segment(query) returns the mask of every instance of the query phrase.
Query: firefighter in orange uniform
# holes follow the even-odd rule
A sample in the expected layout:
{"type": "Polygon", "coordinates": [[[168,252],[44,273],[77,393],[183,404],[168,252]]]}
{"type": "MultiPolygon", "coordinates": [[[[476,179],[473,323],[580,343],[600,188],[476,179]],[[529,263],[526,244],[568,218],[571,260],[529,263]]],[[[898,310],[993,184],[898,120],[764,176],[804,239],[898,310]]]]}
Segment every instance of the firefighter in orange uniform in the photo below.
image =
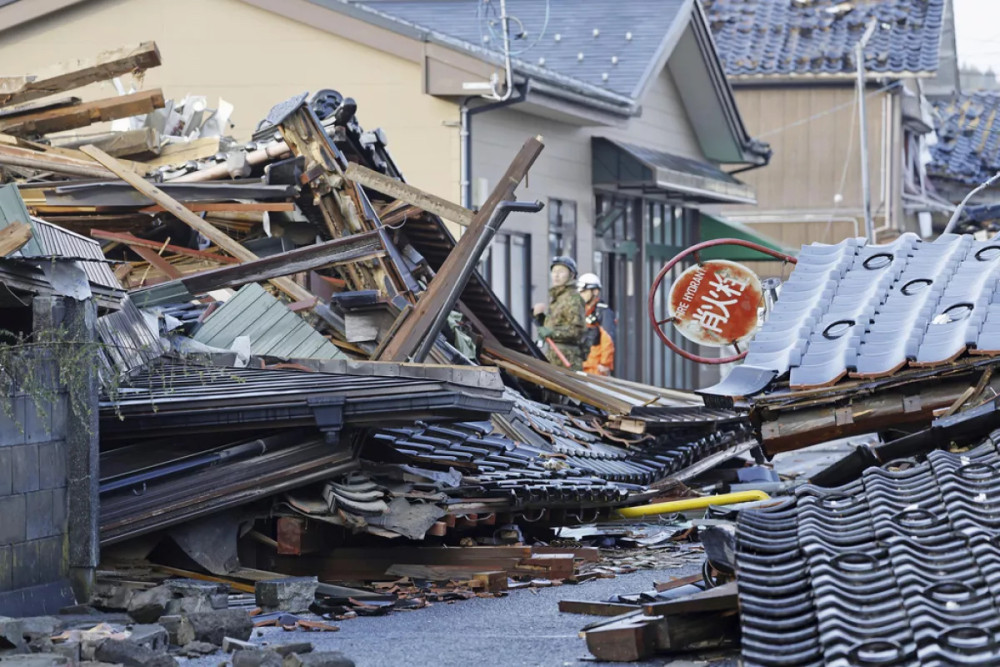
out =
{"type": "Polygon", "coordinates": [[[585,318],[590,346],[589,353],[583,365],[584,372],[598,375],[609,376],[614,368],[615,344],[616,327],[617,323],[614,311],[606,304],[600,301],[602,285],[598,275],[587,272],[578,279],[578,288],[586,306],[585,318]]]}

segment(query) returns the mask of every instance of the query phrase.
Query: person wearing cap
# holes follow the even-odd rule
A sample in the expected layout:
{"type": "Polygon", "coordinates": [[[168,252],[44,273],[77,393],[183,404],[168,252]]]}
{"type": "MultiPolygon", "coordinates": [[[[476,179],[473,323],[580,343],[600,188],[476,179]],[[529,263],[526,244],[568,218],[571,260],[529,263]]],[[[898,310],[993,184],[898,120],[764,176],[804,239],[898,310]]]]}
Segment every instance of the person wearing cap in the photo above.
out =
{"type": "Polygon", "coordinates": [[[614,368],[615,340],[617,322],[614,311],[606,304],[600,301],[602,285],[598,275],[588,272],[578,279],[578,289],[585,304],[585,322],[587,326],[589,351],[583,365],[583,370],[588,373],[606,376],[610,375],[614,368]]]}
{"type": "Polygon", "coordinates": [[[573,259],[566,256],[560,256],[553,259],[550,265],[551,286],[549,290],[549,302],[547,310],[545,304],[535,304],[534,309],[534,317],[537,327],[539,338],[547,342],[546,356],[550,363],[565,367],[564,357],[572,370],[582,370],[586,351],[585,345],[586,339],[585,309],[583,300],[576,288],[577,267],[573,259]]]}

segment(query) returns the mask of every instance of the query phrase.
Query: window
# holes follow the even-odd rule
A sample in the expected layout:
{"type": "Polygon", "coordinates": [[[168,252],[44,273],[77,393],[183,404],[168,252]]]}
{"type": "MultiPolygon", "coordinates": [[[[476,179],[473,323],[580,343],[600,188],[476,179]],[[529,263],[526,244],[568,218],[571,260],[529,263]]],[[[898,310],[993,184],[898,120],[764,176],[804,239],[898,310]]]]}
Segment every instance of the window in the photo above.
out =
{"type": "Polygon", "coordinates": [[[480,271],[498,297],[522,326],[529,327],[531,319],[531,286],[530,235],[525,233],[499,232],[492,242],[489,250],[481,263],[480,271]]]}
{"type": "Polygon", "coordinates": [[[576,202],[556,199],[549,199],[548,205],[549,227],[549,251],[550,258],[561,256],[569,256],[576,260],[576,202]]]}

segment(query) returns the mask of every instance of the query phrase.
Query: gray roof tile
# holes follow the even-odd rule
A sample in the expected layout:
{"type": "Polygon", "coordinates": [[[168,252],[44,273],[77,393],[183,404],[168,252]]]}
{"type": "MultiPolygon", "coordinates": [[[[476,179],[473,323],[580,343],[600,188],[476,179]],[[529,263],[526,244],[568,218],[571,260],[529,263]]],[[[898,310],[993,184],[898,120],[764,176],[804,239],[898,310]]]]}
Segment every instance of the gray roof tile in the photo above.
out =
{"type": "Polygon", "coordinates": [[[880,23],[866,49],[866,68],[873,74],[895,74],[933,72],[938,69],[938,54],[942,31],[945,0],[742,0],[702,0],[725,68],[730,76],[752,75],[776,76],[849,74],[855,72],[853,50],[871,20],[876,19],[880,23]]]}
{"type": "MultiPolygon", "coordinates": [[[[519,62],[536,67],[540,66],[559,74],[627,96],[635,96],[647,70],[651,67],[669,30],[681,15],[685,0],[620,0],[614,3],[598,0],[507,0],[507,15],[520,21],[511,21],[511,35],[517,35],[522,27],[526,36],[512,41],[512,52],[519,62]]],[[[502,32],[499,25],[499,3],[476,0],[356,0],[354,4],[365,6],[425,29],[441,33],[479,47],[491,49],[502,55],[502,32]]]]}
{"type": "Polygon", "coordinates": [[[1000,170],[1000,123],[996,123],[1000,110],[1000,93],[979,92],[968,95],[961,95],[934,102],[935,114],[935,127],[938,137],[938,143],[931,147],[932,162],[926,167],[931,176],[950,180],[969,185],[978,185],[1000,170]]]}

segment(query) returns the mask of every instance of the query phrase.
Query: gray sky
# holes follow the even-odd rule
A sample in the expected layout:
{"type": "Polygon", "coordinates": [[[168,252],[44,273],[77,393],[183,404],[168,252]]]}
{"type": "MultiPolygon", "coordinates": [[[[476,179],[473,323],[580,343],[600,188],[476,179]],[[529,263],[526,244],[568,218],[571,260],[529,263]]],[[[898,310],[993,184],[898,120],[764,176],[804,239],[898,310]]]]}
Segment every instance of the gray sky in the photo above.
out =
{"type": "Polygon", "coordinates": [[[990,67],[996,72],[1000,72],[1000,0],[954,0],[956,18],[957,46],[960,63],[974,65],[982,69],[990,67]]]}

